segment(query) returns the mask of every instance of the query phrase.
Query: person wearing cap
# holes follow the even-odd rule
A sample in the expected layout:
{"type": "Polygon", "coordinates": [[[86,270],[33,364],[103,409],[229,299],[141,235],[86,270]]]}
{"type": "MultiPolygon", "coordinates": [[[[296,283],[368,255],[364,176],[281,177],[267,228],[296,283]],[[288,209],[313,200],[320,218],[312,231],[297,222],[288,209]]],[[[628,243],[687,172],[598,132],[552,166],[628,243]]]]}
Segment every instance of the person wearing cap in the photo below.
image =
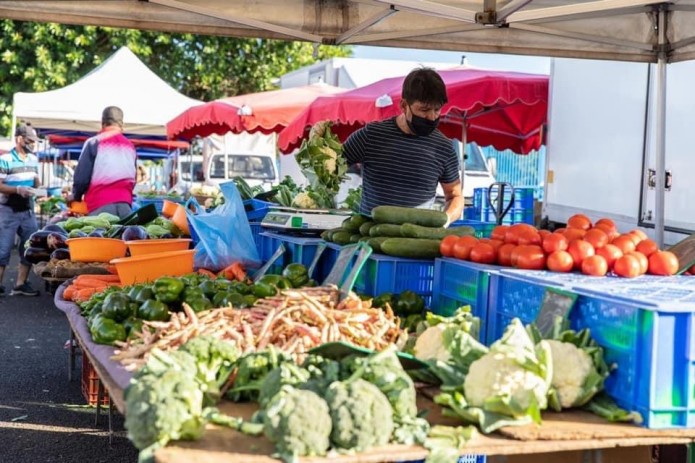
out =
{"type": "Polygon", "coordinates": [[[83,146],[74,175],[72,195],[67,201],[85,201],[90,216],[105,212],[124,218],[132,212],[133,192],[136,182],[136,171],[137,155],[133,143],[123,135],[123,113],[121,109],[115,106],[109,106],[102,111],[102,130],[96,135],[86,140],[83,146]]]}
{"type": "Polygon", "coordinates": [[[10,295],[38,296],[39,292],[32,287],[28,281],[29,271],[32,265],[24,258],[24,246],[31,234],[38,230],[34,209],[33,199],[34,193],[33,187],[39,186],[39,164],[34,152],[38,138],[36,131],[30,124],[23,122],[15,128],[15,147],[8,153],[0,155],[0,295],[5,295],[5,288],[1,285],[5,269],[9,262],[12,249],[18,234],[20,239],[18,248],[20,261],[16,283],[10,295]]]}

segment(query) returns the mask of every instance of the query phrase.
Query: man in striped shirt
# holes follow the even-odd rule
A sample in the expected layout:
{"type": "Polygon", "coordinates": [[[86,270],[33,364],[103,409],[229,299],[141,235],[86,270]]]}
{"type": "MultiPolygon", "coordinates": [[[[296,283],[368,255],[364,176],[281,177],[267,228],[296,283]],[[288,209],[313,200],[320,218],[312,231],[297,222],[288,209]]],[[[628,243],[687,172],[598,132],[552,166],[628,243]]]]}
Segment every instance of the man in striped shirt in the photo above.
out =
{"type": "Polygon", "coordinates": [[[27,280],[31,265],[24,257],[24,244],[38,228],[34,212],[33,192],[31,188],[39,185],[38,170],[38,158],[33,154],[38,138],[36,132],[30,124],[22,123],[15,129],[15,147],[10,152],[0,156],[0,295],[5,295],[5,288],[1,285],[5,269],[9,262],[16,235],[20,237],[18,250],[20,258],[20,262],[16,284],[10,295],[38,296],[39,292],[33,288],[27,280]]]}
{"type": "Polygon", "coordinates": [[[403,113],[393,118],[368,124],[350,136],[343,147],[343,153],[349,164],[362,164],[363,189],[360,213],[370,215],[374,206],[385,205],[422,208],[433,208],[437,185],[441,183],[446,203],[446,211],[450,223],[461,218],[464,205],[458,157],[450,140],[437,129],[442,106],[447,102],[446,87],[442,79],[433,69],[419,68],[412,71],[404,80],[400,106],[403,113]]]}

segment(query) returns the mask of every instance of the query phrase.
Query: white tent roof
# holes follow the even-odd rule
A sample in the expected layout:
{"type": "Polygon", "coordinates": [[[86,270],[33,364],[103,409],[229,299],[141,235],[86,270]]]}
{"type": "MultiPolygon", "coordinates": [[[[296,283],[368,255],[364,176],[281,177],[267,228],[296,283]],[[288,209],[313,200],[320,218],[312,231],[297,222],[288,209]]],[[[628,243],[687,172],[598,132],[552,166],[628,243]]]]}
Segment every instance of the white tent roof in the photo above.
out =
{"type": "Polygon", "coordinates": [[[14,116],[16,120],[27,120],[40,129],[93,132],[100,130],[102,110],[108,106],[119,106],[124,112],[125,132],[134,134],[166,136],[166,122],[188,108],[202,102],[187,97],[177,92],[142,63],[133,52],[126,47],[122,47],[99,66],[74,83],[60,89],[37,93],[15,93],[14,98],[14,116]]]}

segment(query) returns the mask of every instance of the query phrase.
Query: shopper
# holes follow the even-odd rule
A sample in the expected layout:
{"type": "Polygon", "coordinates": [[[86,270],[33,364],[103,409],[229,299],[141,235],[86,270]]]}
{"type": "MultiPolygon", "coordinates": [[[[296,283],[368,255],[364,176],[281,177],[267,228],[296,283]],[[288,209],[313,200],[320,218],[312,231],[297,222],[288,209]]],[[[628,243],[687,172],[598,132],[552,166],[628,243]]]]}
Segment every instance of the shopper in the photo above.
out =
{"type": "Polygon", "coordinates": [[[437,185],[441,184],[444,194],[449,222],[460,219],[464,205],[460,176],[459,161],[451,140],[445,137],[437,128],[442,107],[447,101],[446,87],[441,77],[433,69],[419,68],[410,72],[403,82],[401,108],[402,113],[395,117],[382,121],[370,123],[350,136],[342,148],[348,164],[360,163],[362,167],[363,185],[361,213],[370,215],[372,208],[381,205],[390,205],[407,207],[430,208],[434,206],[437,185]]]}
{"type": "Polygon", "coordinates": [[[96,135],[90,138],[84,143],[75,172],[72,197],[67,198],[69,202],[73,200],[85,201],[90,215],[96,215],[102,212],[107,212],[123,218],[132,212],[133,191],[136,181],[136,168],[137,156],[134,144],[123,135],[123,113],[121,109],[115,106],[109,106],[102,111],[102,130],[96,135]]]}
{"type": "Polygon", "coordinates": [[[8,153],[0,155],[0,295],[5,295],[5,288],[1,285],[16,237],[20,237],[18,249],[20,261],[16,283],[10,295],[38,296],[39,292],[33,288],[27,280],[31,265],[24,257],[24,244],[38,228],[34,211],[33,188],[39,186],[39,166],[37,157],[33,154],[39,138],[34,128],[29,123],[21,123],[15,130],[15,147],[8,153]]]}

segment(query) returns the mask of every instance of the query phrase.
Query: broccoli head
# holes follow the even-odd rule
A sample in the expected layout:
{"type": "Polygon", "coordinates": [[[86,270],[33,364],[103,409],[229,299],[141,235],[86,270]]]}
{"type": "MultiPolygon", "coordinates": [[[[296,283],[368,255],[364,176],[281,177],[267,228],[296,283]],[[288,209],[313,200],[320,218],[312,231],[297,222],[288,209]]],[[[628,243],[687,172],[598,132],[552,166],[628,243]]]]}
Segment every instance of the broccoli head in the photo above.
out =
{"type": "Polygon", "coordinates": [[[345,449],[364,450],[374,446],[384,445],[389,442],[394,426],[392,409],[387,398],[376,386],[362,379],[356,379],[351,381],[341,382],[335,382],[329,386],[325,397],[328,404],[333,425],[331,440],[335,446],[345,449]]]}
{"type": "Polygon", "coordinates": [[[312,391],[297,389],[291,386],[285,386],[269,402],[263,415],[264,427],[264,433],[276,446],[278,453],[287,461],[293,461],[298,456],[321,456],[325,455],[330,445],[330,439],[332,424],[328,406],[324,400],[312,391]]]}
{"type": "Polygon", "coordinates": [[[180,371],[193,378],[197,373],[196,359],[188,353],[180,350],[165,352],[154,347],[150,352],[146,365],[142,368],[134,375],[134,379],[149,375],[160,376],[172,370],[180,371]]]}
{"type": "Polygon", "coordinates": [[[236,374],[232,388],[227,392],[226,397],[236,402],[243,401],[257,401],[258,399],[261,386],[266,375],[273,369],[283,363],[292,361],[287,355],[271,346],[266,350],[247,354],[239,358],[236,363],[237,367],[236,374]]]}
{"type": "Polygon", "coordinates": [[[280,391],[282,387],[288,385],[297,386],[309,381],[310,375],[308,371],[292,363],[283,363],[272,370],[265,377],[261,385],[259,393],[259,402],[262,408],[266,404],[280,391]]]}
{"type": "Polygon", "coordinates": [[[239,357],[239,351],[234,343],[228,342],[212,336],[200,336],[187,341],[178,351],[187,353],[194,357],[197,369],[197,378],[202,384],[207,400],[212,403],[216,403],[220,397],[220,389],[224,386],[233,370],[236,361],[239,357]]]}
{"type": "Polygon", "coordinates": [[[126,389],[124,394],[127,410],[125,425],[129,438],[139,450],[153,446],[166,445],[170,440],[197,439],[202,435],[204,429],[203,408],[203,394],[197,381],[191,376],[180,370],[173,369],[160,375],[149,374],[134,378],[126,389]]]}
{"type": "Polygon", "coordinates": [[[301,366],[308,371],[310,375],[310,379],[302,386],[302,389],[307,389],[317,393],[322,397],[330,384],[341,379],[340,374],[340,362],[317,355],[308,355],[301,366]]]}

